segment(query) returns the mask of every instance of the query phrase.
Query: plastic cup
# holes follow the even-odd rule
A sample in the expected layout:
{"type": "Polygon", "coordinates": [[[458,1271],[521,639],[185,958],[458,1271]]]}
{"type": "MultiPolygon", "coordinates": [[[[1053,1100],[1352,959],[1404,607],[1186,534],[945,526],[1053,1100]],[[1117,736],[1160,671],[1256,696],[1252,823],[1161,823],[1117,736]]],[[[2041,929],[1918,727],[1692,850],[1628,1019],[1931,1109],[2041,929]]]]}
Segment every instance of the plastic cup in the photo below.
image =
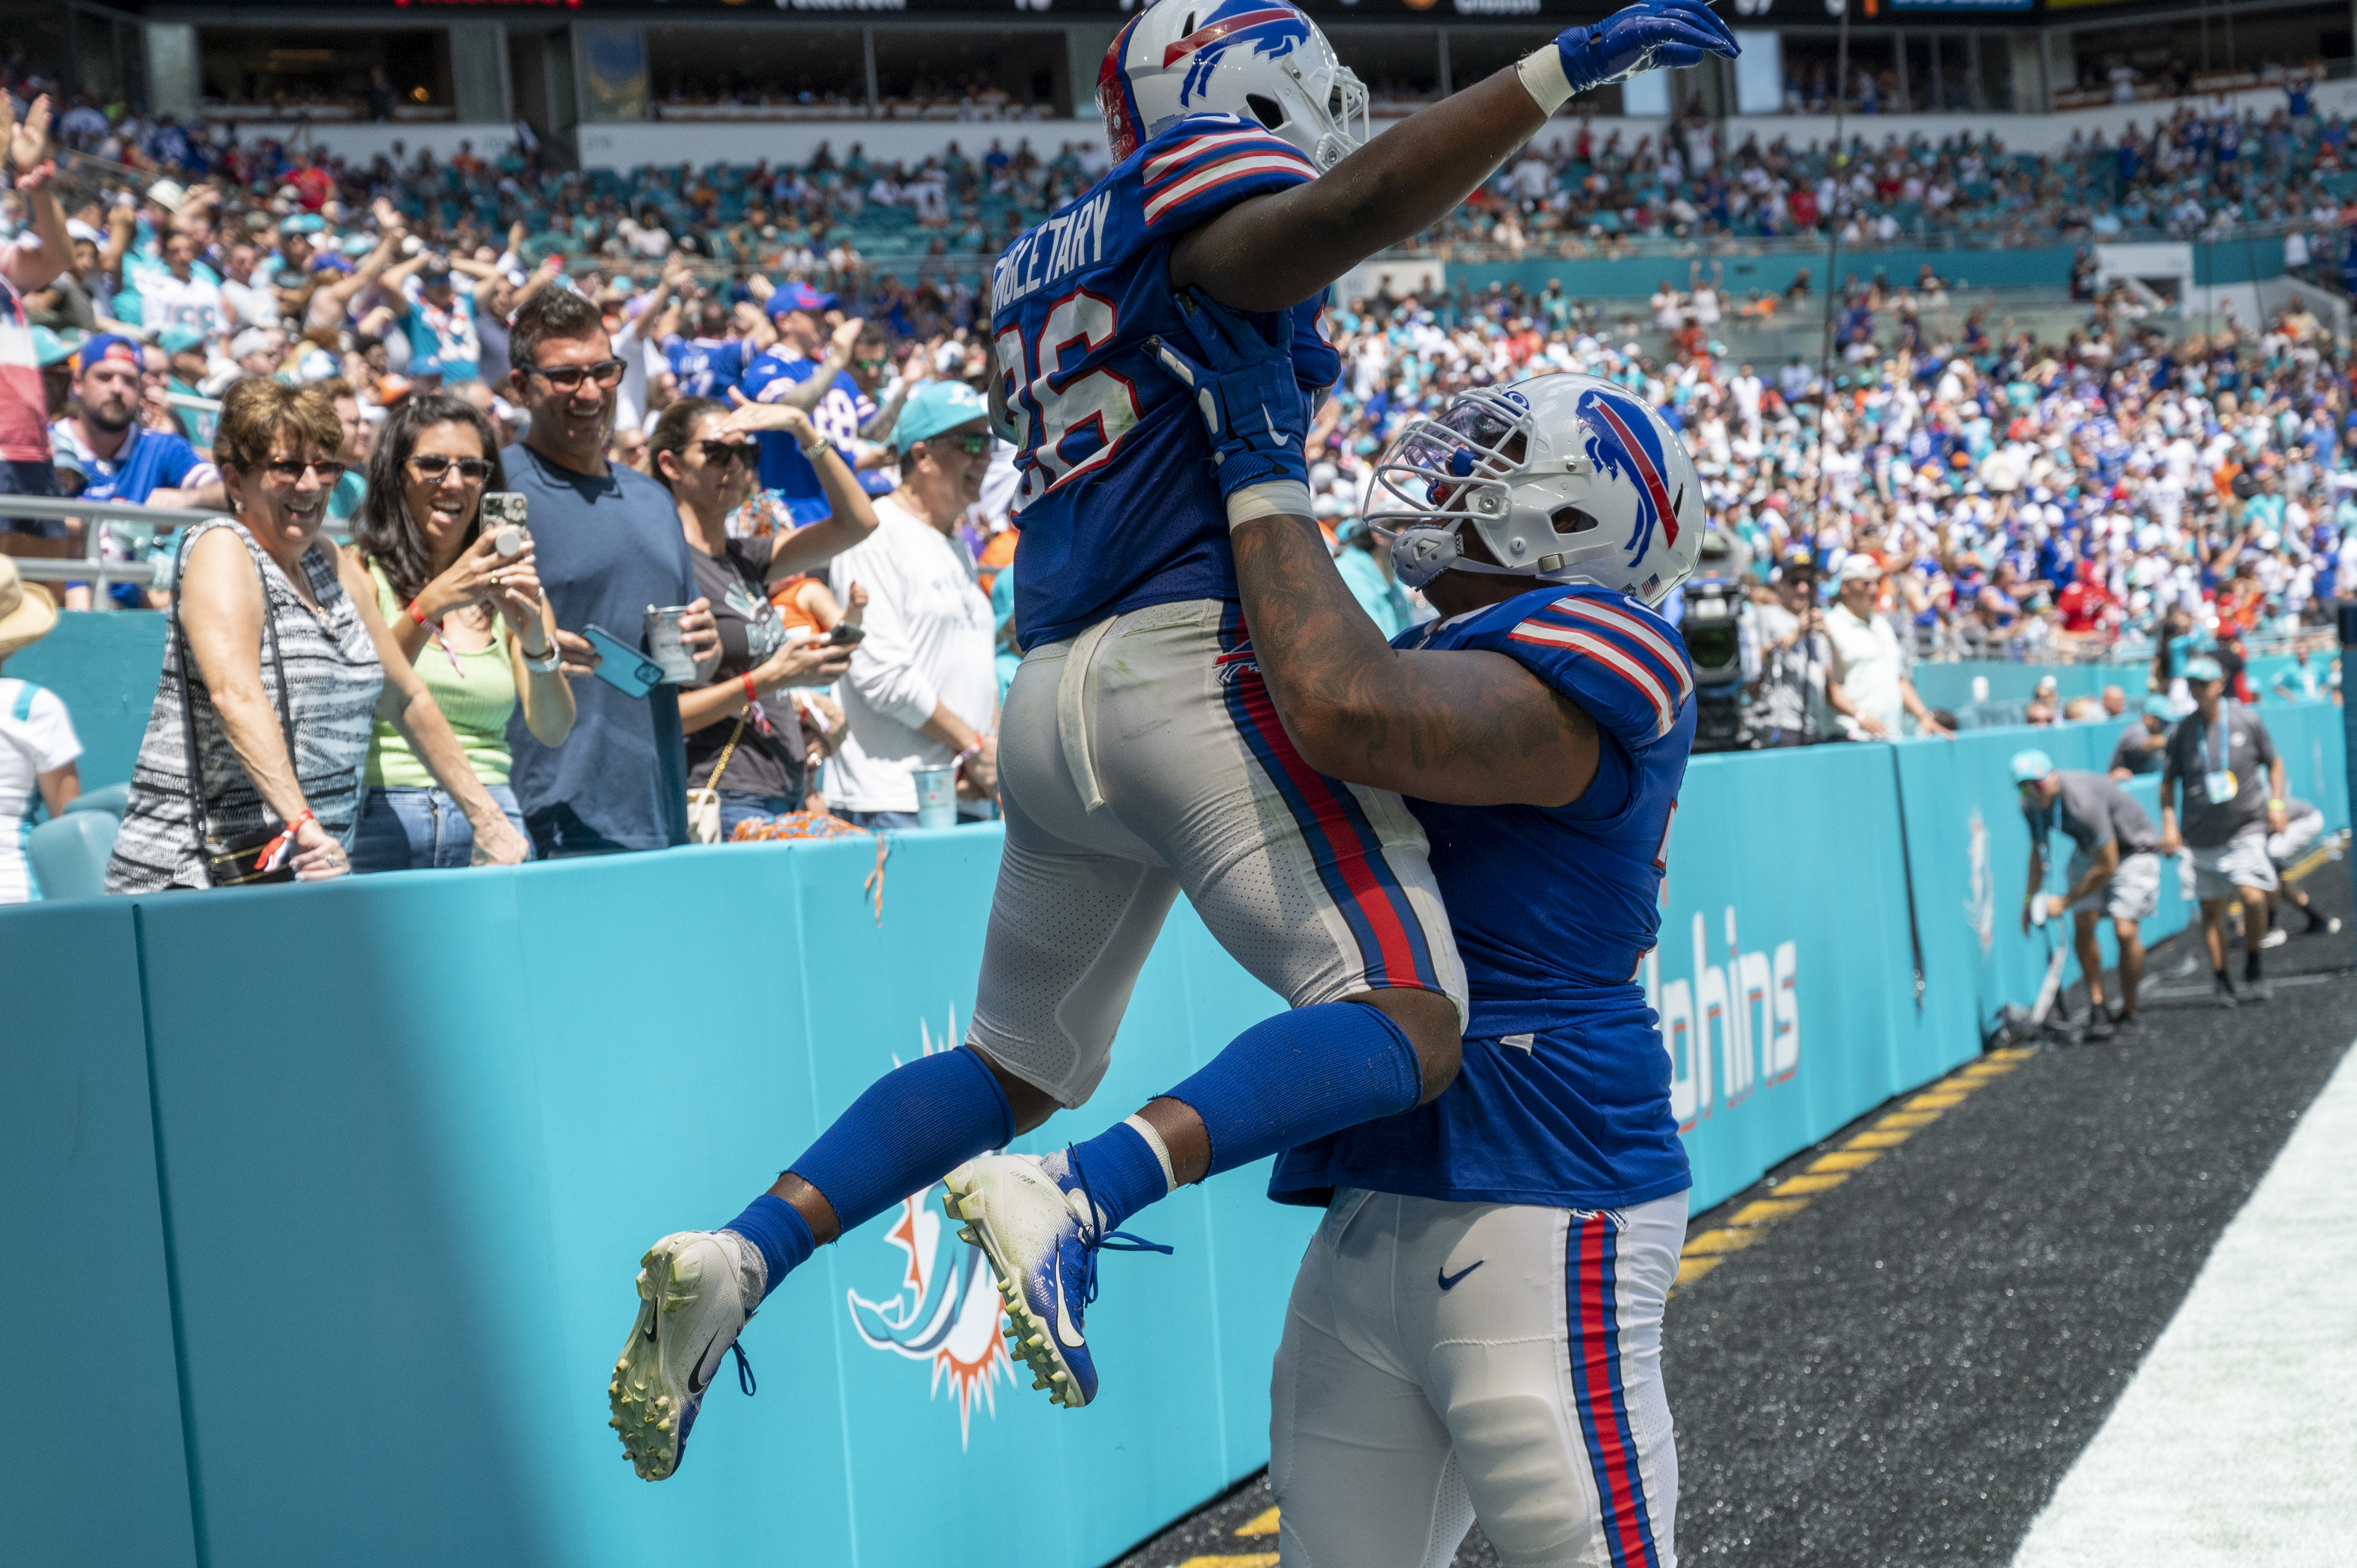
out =
{"type": "Polygon", "coordinates": [[[917,793],[919,826],[925,828],[947,828],[956,826],[957,806],[955,789],[956,770],[953,767],[918,768],[913,772],[917,793]]]}

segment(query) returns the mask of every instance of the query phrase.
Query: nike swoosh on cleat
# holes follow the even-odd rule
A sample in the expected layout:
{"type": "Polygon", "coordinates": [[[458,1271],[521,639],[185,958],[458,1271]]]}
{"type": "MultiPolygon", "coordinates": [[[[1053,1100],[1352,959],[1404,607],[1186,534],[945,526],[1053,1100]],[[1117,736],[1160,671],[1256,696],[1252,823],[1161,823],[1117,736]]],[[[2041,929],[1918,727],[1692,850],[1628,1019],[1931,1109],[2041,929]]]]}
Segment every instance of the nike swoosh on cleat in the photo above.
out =
{"type": "Polygon", "coordinates": [[[1439,1290],[1444,1293],[1448,1292],[1481,1265],[1487,1260],[1478,1260],[1475,1263],[1469,1266],[1453,1276],[1442,1272],[1438,1273],[1437,1283],[1439,1290]]]}
{"type": "Polygon", "coordinates": [[[1053,1285],[1056,1312],[1056,1335],[1060,1345],[1067,1348],[1081,1348],[1085,1347],[1085,1340],[1071,1318],[1063,1279],[1063,1258],[1060,1247],[1057,1259],[1053,1285]]]}
{"type": "Polygon", "coordinates": [[[691,1397],[699,1397],[708,1387],[712,1376],[716,1373],[719,1359],[711,1355],[721,1335],[721,1331],[716,1330],[699,1356],[690,1375],[688,1391],[691,1397]],[[705,1370],[707,1359],[710,1363],[710,1371],[705,1370]]]}

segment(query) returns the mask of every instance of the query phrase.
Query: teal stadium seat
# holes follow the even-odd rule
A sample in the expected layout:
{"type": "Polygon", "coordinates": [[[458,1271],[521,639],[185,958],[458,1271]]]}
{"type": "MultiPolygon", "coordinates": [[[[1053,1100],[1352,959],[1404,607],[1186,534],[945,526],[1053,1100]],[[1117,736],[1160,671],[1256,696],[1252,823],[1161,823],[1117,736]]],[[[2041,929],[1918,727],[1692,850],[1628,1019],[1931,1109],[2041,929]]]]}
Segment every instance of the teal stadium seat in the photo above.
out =
{"type": "Polygon", "coordinates": [[[102,896],[105,871],[120,825],[120,818],[102,810],[71,810],[34,828],[26,842],[25,850],[34,881],[44,901],[95,898],[102,896]]]}
{"type": "Polygon", "coordinates": [[[86,791],[66,805],[66,812],[85,812],[93,811],[110,814],[119,820],[127,809],[129,788],[128,781],[124,781],[86,791]]]}

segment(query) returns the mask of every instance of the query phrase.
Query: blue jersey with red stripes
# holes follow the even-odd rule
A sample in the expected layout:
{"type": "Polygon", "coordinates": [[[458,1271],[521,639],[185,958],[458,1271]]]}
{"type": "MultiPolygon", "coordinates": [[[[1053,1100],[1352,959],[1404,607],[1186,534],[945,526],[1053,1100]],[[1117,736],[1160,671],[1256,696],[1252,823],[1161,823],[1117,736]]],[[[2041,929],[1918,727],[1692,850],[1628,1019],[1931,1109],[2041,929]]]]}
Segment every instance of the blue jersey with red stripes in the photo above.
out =
{"type": "MultiPolygon", "coordinates": [[[[1238,598],[1223,501],[1209,465],[1208,438],[1188,392],[1145,350],[1149,338],[1190,342],[1169,283],[1169,248],[1178,237],[1246,198],[1308,182],[1318,172],[1303,154],[1251,122],[1222,113],[1181,119],[1114,166],[1098,185],[1012,243],[993,271],[993,331],[1005,404],[1017,429],[1020,537],[1016,560],[1017,627],[1025,648],[1070,637],[1108,616],[1164,602],[1238,598]]],[[[1323,391],[1339,377],[1340,358],[1319,331],[1320,301],[1293,307],[1296,374],[1306,388],[1323,391]]]]}
{"type": "MultiPolygon", "coordinates": [[[[798,527],[823,520],[832,513],[814,467],[802,454],[796,439],[787,432],[758,432],[759,486],[777,494],[798,527]]],[[[834,446],[870,495],[887,494],[894,487],[875,470],[858,471],[855,448],[861,425],[877,414],[877,406],[845,371],[836,371],[832,385],[809,413],[815,430],[834,446]]],[[[773,402],[819,371],[820,362],[778,347],[756,357],[742,377],[741,392],[755,402],[773,402]]]]}
{"type": "Polygon", "coordinates": [[[1402,633],[1394,645],[1407,650],[1495,651],[1514,659],[1590,715],[1600,734],[1598,772],[1580,799],[1565,807],[1462,806],[1408,800],[1430,841],[1429,857],[1466,969],[1469,1004],[1462,1069],[1451,1088],[1427,1105],[1339,1133],[1281,1155],[1270,1188],[1280,1199],[1315,1201],[1338,1186],[1446,1199],[1612,1208],[1667,1196],[1690,1185],[1670,1105],[1670,1063],[1637,973],[1656,939],[1669,831],[1696,725],[1691,666],[1676,630],[1631,597],[1601,587],[1547,585],[1495,606],[1402,633]]]}
{"type": "Polygon", "coordinates": [[[757,355],[749,339],[692,338],[675,334],[664,338],[661,346],[671,363],[680,396],[706,397],[728,403],[728,392],[739,385],[757,355]]]}

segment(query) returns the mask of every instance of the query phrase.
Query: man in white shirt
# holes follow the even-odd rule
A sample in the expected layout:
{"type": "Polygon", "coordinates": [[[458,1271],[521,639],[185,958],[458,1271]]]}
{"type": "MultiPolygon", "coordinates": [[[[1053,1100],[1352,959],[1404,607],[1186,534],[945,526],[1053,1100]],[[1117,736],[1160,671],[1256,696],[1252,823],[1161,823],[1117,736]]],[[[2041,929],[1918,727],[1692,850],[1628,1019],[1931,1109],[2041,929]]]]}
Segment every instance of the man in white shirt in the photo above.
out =
{"type": "Polygon", "coordinates": [[[1765,387],[1750,363],[1741,365],[1740,373],[1730,381],[1729,389],[1745,428],[1746,438],[1754,442],[1760,441],[1761,433],[1761,409],[1765,387]]]}
{"type": "Polygon", "coordinates": [[[220,287],[208,272],[199,272],[195,263],[198,247],[193,236],[176,231],[165,237],[162,246],[163,267],[143,271],[135,278],[135,292],[140,303],[138,325],[156,333],[177,326],[194,331],[209,339],[222,337],[228,319],[228,311],[220,287]]]}
{"type": "Polygon", "coordinates": [[[1897,739],[1901,733],[1902,713],[1915,716],[1919,736],[1950,736],[1918,694],[1907,672],[1908,651],[1893,626],[1876,609],[1883,576],[1881,565],[1870,555],[1855,553],[1845,559],[1838,573],[1838,600],[1825,618],[1825,630],[1833,646],[1834,666],[1828,696],[1846,714],[1852,739],[1897,739]]]}
{"type": "Polygon", "coordinates": [[[975,579],[975,562],[954,529],[959,518],[979,499],[994,444],[983,399],[962,381],[930,382],[909,397],[892,435],[903,478],[899,488],[874,502],[879,526],[866,540],[835,558],[830,567],[833,589],[846,603],[854,582],[867,588],[866,633],[838,691],[848,725],[842,749],[826,766],[825,793],[831,811],[862,827],[898,828],[917,826],[916,769],[956,766],[962,816],[983,816],[996,792],[997,694],[992,608],[975,579]]]}

